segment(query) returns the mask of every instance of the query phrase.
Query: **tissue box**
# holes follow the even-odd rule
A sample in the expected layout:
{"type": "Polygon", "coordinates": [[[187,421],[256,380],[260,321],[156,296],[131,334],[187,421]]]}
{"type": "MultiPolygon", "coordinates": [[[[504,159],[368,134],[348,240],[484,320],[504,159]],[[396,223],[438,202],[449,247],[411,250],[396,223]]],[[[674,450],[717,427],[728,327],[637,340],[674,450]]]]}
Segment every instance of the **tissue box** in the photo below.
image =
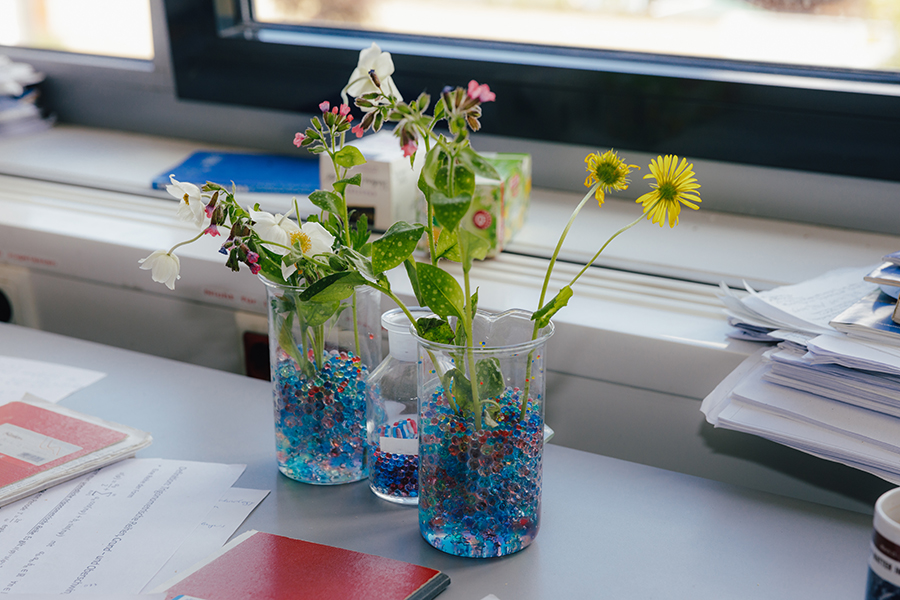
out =
{"type": "Polygon", "coordinates": [[[472,232],[487,238],[491,246],[488,256],[496,256],[522,227],[526,218],[530,200],[531,180],[531,155],[524,153],[486,153],[482,155],[495,167],[501,178],[500,182],[477,178],[472,205],[463,220],[463,225],[472,232]]]}
{"type": "MultiPolygon", "coordinates": [[[[348,186],[346,190],[348,209],[367,214],[370,226],[382,232],[399,220],[414,222],[416,218],[416,201],[420,193],[417,188],[418,172],[412,169],[408,158],[404,158],[397,138],[386,130],[352,142],[366,157],[367,162],[352,169],[350,175],[358,173],[362,175],[362,186],[348,186]]],[[[333,165],[329,156],[323,152],[319,161],[320,182],[322,189],[330,189],[336,179],[333,165]]]]}

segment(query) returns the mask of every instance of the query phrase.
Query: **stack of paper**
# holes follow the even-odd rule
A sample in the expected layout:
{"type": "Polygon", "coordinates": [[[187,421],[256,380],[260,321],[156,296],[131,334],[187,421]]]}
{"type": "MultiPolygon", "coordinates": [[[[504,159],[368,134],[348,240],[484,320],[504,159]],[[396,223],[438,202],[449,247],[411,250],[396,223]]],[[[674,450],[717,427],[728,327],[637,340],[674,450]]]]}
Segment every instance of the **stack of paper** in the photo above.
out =
{"type": "Polygon", "coordinates": [[[900,486],[900,418],[886,413],[777,384],[768,380],[772,362],[762,349],[750,357],[718,386],[703,402],[701,409],[708,421],[716,426],[754,434],[814,455],[866,471],[900,486]]]}
{"type": "Polygon", "coordinates": [[[704,399],[701,409],[709,422],[718,427],[751,433],[806,452],[869,472],[900,485],[900,347],[879,343],[876,336],[863,337],[844,334],[834,326],[851,320],[850,313],[860,310],[860,304],[874,305],[872,298],[882,293],[876,285],[862,280],[872,267],[831,272],[815,280],[760,293],[751,291],[744,299],[723,289],[722,297],[730,317],[740,330],[736,338],[781,341],[777,346],[768,345],[749,357],[704,399]],[[764,334],[754,338],[745,332],[748,324],[764,334]]]}

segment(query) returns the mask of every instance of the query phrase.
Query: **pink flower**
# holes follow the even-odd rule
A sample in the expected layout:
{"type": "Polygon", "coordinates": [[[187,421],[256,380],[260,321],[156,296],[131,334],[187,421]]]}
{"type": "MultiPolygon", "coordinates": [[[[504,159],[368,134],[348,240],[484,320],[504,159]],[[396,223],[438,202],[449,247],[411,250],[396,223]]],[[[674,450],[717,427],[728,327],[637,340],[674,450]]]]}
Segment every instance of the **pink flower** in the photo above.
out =
{"type": "Polygon", "coordinates": [[[252,274],[256,275],[260,272],[261,268],[258,264],[253,263],[248,265],[252,274]]]}
{"type": "Polygon", "coordinates": [[[207,205],[206,205],[204,209],[207,218],[212,218],[215,211],[215,206],[211,203],[207,205]]]}
{"type": "Polygon", "coordinates": [[[355,126],[350,130],[357,136],[355,137],[360,138],[364,135],[364,130],[361,124],[359,125],[355,126]]]}
{"type": "Polygon", "coordinates": [[[333,114],[337,115],[339,111],[339,108],[336,106],[331,109],[332,114],[333,114]]]}
{"type": "Polygon", "coordinates": [[[220,234],[218,227],[214,224],[210,224],[203,232],[204,234],[208,234],[212,237],[219,236],[220,234]]]}
{"type": "Polygon", "coordinates": [[[297,148],[301,147],[302,143],[306,138],[306,137],[303,133],[297,132],[293,141],[293,143],[297,148]]]}
{"type": "Polygon", "coordinates": [[[469,97],[476,100],[480,100],[482,102],[487,102],[494,101],[496,97],[487,84],[480,84],[474,79],[469,82],[467,92],[469,97]]]}
{"type": "Polygon", "coordinates": [[[330,103],[327,101],[323,101],[323,102],[319,104],[319,108],[323,113],[328,112],[328,111],[330,107],[330,103]]]}
{"type": "Polygon", "coordinates": [[[253,265],[257,263],[258,263],[259,257],[258,253],[248,250],[247,253],[247,262],[249,265],[253,265]]]}
{"type": "Polygon", "coordinates": [[[404,157],[409,157],[417,151],[417,143],[413,140],[408,141],[402,148],[404,157]]]}
{"type": "Polygon", "coordinates": [[[347,104],[341,104],[340,109],[339,111],[342,116],[346,116],[350,113],[351,109],[349,105],[347,104]]]}

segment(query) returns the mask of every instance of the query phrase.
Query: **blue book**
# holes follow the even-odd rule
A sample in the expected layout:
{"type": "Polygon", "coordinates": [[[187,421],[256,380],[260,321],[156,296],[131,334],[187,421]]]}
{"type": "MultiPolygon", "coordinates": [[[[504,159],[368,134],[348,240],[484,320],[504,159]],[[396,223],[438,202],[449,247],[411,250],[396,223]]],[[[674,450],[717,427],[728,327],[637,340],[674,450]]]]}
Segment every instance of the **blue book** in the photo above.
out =
{"type": "Polygon", "coordinates": [[[200,151],[192,154],[179,164],[158,175],[152,182],[153,189],[165,189],[170,183],[170,173],[177,181],[193,183],[200,187],[209,181],[230,189],[233,181],[238,192],[295,194],[300,195],[308,194],[320,188],[319,167],[318,159],[264,154],[210,152],[200,151]]]}
{"type": "Polygon", "coordinates": [[[895,346],[900,346],[900,324],[894,321],[893,317],[897,302],[878,288],[861,299],[843,312],[830,322],[831,326],[853,338],[895,346]]]}

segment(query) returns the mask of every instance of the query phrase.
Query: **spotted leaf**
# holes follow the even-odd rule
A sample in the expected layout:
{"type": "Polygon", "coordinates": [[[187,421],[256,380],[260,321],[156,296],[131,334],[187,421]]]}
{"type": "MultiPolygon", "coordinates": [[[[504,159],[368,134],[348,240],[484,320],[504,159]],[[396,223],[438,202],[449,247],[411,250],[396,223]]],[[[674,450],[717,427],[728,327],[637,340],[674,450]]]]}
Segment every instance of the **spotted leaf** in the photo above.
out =
{"type": "Polygon", "coordinates": [[[425,229],[423,225],[419,224],[412,225],[402,221],[393,224],[382,237],[372,243],[372,268],[377,273],[384,272],[402,264],[411,254],[415,249],[425,229]]]}
{"type": "Polygon", "coordinates": [[[420,292],[423,302],[439,316],[446,319],[451,316],[462,318],[465,301],[465,296],[459,283],[448,273],[427,263],[418,262],[416,268],[420,292]]]}

